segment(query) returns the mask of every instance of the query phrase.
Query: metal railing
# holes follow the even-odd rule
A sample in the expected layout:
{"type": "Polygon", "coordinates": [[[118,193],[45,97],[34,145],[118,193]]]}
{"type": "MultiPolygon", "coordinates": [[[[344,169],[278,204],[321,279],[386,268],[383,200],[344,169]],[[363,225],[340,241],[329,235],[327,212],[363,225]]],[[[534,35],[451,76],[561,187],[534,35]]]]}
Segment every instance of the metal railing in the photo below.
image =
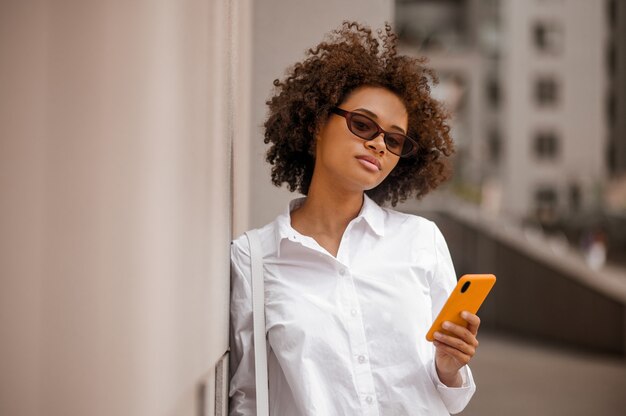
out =
{"type": "Polygon", "coordinates": [[[504,221],[483,216],[476,208],[455,203],[439,211],[419,214],[436,221],[446,239],[459,277],[466,273],[494,273],[497,277],[497,283],[492,293],[481,308],[480,315],[485,329],[512,333],[539,340],[597,352],[618,354],[626,356],[626,271],[618,268],[605,267],[599,270],[590,269],[580,255],[563,245],[536,234],[529,233],[504,221]]]}

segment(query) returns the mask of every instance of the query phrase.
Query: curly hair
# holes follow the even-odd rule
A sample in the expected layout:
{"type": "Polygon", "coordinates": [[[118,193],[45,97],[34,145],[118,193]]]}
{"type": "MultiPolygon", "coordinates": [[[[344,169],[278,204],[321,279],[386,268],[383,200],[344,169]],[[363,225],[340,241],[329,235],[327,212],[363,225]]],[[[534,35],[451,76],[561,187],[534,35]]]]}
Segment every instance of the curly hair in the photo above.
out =
{"type": "Polygon", "coordinates": [[[365,193],[380,205],[390,200],[392,207],[414,194],[418,200],[451,176],[448,158],[455,151],[447,122],[449,115],[440,103],[431,97],[429,82],[436,84],[438,80],[436,74],[424,65],[426,59],[397,55],[397,37],[389,24],[385,22],[385,34],[380,28],[377,32],[383,45],[374,37],[370,28],[356,22],[344,21],[341,27],[329,33],[324,41],[306,51],[307,58],[287,69],[285,81],[273,80],[275,95],[265,103],[270,107],[265,124],[264,143],[271,144],[265,158],[272,165],[271,174],[272,183],[277,186],[287,183],[289,190],[307,195],[312,178],[315,160],[313,151],[316,136],[326,121],[332,108],[341,104],[348,95],[357,88],[364,86],[383,87],[396,94],[403,101],[408,113],[408,135],[417,139],[420,148],[414,156],[400,159],[396,166],[381,184],[365,193]]]}

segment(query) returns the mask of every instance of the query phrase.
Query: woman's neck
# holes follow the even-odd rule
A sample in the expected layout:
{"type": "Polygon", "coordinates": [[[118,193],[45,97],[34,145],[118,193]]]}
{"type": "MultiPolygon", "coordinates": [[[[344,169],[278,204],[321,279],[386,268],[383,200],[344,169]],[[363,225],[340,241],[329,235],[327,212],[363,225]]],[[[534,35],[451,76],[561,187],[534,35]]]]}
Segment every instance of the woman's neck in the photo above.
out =
{"type": "Polygon", "coordinates": [[[305,203],[291,213],[292,227],[301,233],[313,237],[324,236],[333,240],[340,240],[349,222],[359,214],[364,200],[363,192],[348,191],[329,186],[316,186],[316,182],[312,181],[305,203]]]}

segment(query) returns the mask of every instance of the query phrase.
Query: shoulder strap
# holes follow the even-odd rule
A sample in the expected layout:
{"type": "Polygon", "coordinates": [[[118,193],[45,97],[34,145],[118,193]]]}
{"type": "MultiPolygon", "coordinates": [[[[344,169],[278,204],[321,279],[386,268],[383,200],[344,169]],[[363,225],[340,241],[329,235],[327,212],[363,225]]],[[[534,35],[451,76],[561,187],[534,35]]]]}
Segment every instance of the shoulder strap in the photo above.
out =
{"type": "Polygon", "coordinates": [[[252,275],[253,318],[254,336],[255,368],[256,380],[256,396],[257,416],[269,416],[269,410],[268,379],[265,312],[264,285],[262,255],[262,249],[257,230],[252,230],[245,233],[249,241],[252,275]]]}

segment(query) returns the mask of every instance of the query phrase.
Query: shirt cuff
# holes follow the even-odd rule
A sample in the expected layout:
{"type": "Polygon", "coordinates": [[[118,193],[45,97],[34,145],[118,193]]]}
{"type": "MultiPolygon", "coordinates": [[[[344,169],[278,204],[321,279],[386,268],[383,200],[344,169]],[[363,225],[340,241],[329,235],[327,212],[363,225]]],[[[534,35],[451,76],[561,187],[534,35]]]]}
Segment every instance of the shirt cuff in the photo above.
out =
{"type": "Polygon", "coordinates": [[[459,370],[462,378],[462,383],[461,387],[449,387],[442,383],[437,373],[434,358],[431,362],[431,374],[434,383],[443,403],[451,414],[455,414],[461,412],[469,402],[475,392],[476,388],[470,368],[466,365],[459,370]]]}

